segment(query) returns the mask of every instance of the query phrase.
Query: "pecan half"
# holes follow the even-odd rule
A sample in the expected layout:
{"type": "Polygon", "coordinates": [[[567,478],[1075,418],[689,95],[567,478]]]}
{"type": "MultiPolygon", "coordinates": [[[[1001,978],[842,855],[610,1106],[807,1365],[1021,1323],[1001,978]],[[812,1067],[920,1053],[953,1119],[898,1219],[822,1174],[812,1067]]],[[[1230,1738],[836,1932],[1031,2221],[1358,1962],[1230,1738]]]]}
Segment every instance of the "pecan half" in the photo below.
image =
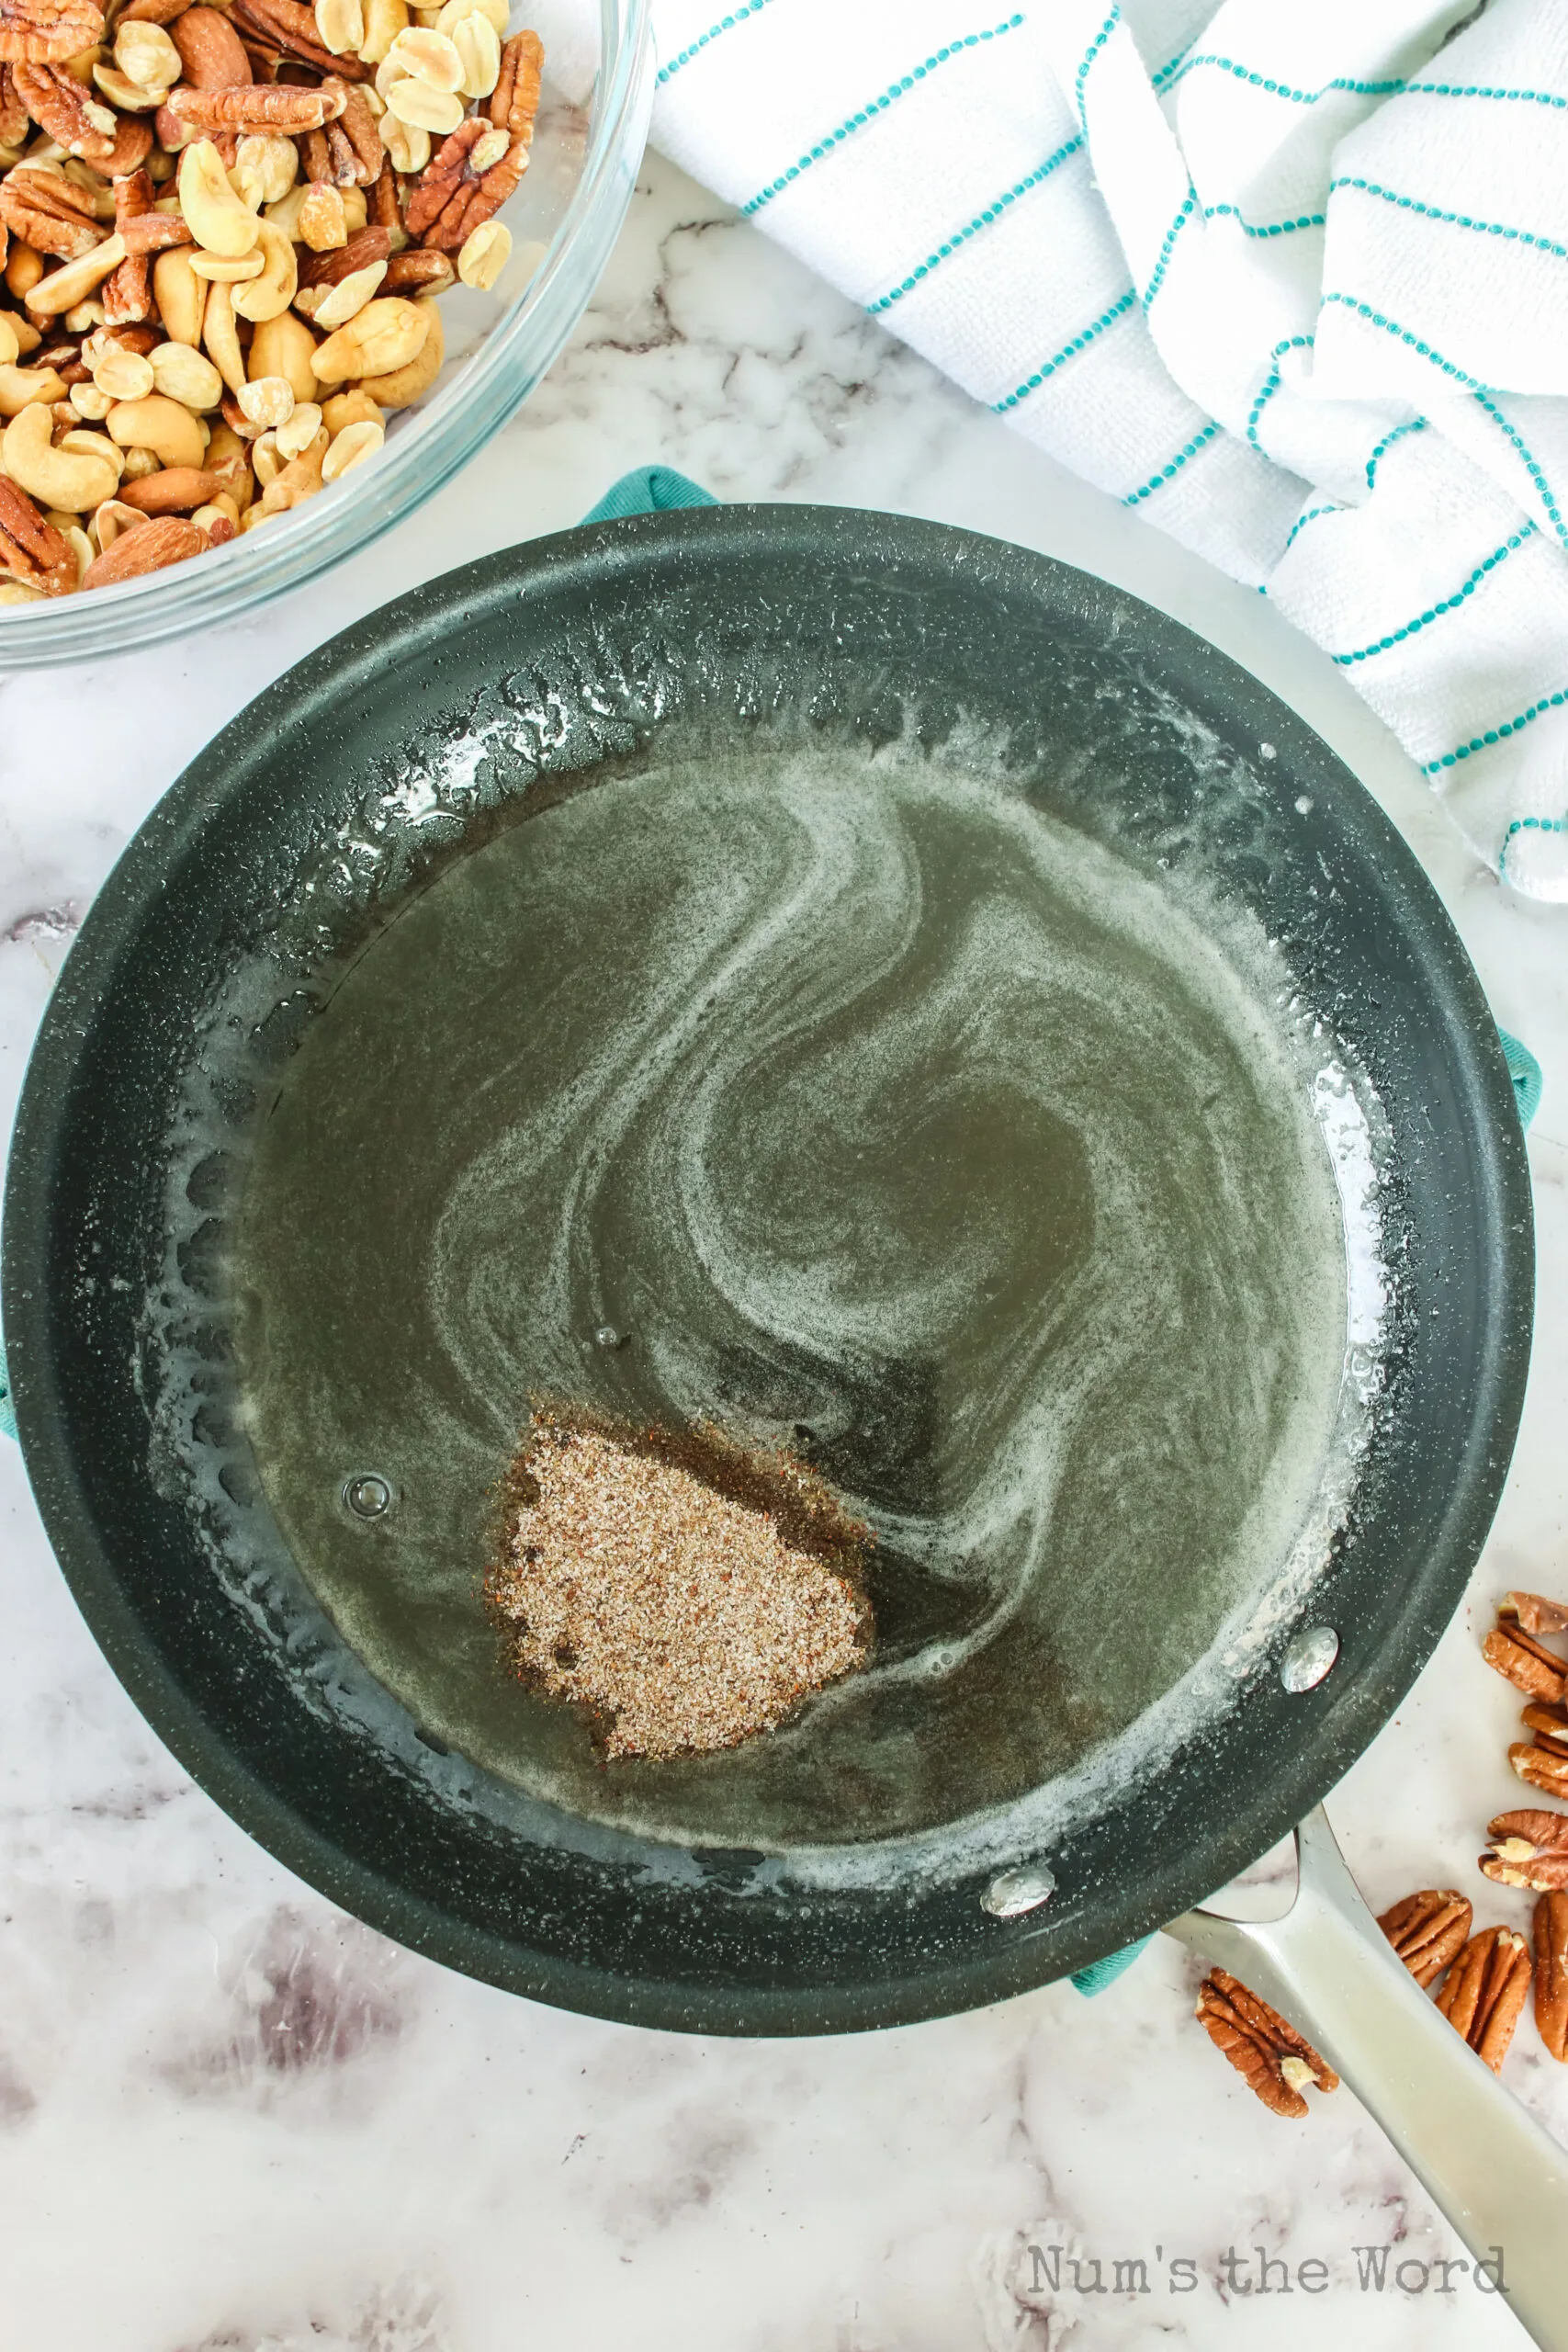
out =
{"type": "Polygon", "coordinates": [[[85,86],[59,66],[46,63],[17,63],[13,74],[16,92],[34,121],[66,153],[99,166],[114,153],[118,118],[113,109],[90,94],[85,86]]]}
{"type": "Polygon", "coordinates": [[[1410,1894],[1381,1916],[1378,1922],[1399,1959],[1423,1989],[1434,1984],[1461,1951],[1470,1934],[1473,1909],[1469,1900],[1454,1890],[1425,1890],[1410,1894]]]}
{"type": "Polygon", "coordinates": [[[1528,1996],[1532,1972],[1530,1957],[1522,1936],[1501,1926],[1481,1931],[1471,1939],[1451,1967],[1446,1984],[1437,1996],[1437,2006],[1493,2072],[1499,2071],[1528,1996]]]}
{"type": "Polygon", "coordinates": [[[1226,1972],[1216,1967],[1201,1987],[1196,2015],[1217,2047],[1246,2078],[1257,2096],[1275,2113],[1292,2120],[1303,2120],[1310,2111],[1301,2091],[1309,2081],[1325,2093],[1337,2088],[1338,2077],[1319,2055],[1280,2014],[1226,1972]]]}
{"type": "Polygon", "coordinates": [[[218,90],[248,85],[253,77],[243,46],[224,14],[212,7],[198,6],[186,8],[170,35],[181,58],[186,85],[199,90],[218,90]]]}
{"type": "Polygon", "coordinates": [[[381,288],[382,293],[410,296],[441,293],[456,283],[457,271],[449,254],[431,247],[415,247],[390,255],[381,288]]]}
{"type": "Polygon", "coordinates": [[[344,245],[320,253],[303,253],[299,270],[299,283],[301,288],[337,285],[356,271],[389,258],[389,240],[387,230],[372,224],[350,237],[344,245]]]}
{"type": "Polygon", "coordinates": [[[353,55],[334,56],[321,42],[312,8],[302,5],[300,0],[234,0],[230,14],[235,31],[265,51],[272,51],[315,66],[321,74],[334,74],[346,80],[364,81],[375,71],[353,55]]]}
{"type": "Polygon", "coordinates": [[[1527,1633],[1536,1637],[1568,1633],[1568,1605],[1531,1593],[1510,1590],[1498,1605],[1499,1618],[1515,1622],[1527,1633]]]}
{"type": "Polygon", "coordinates": [[[1568,1705],[1533,1702],[1522,1711],[1521,1719],[1526,1725],[1536,1733],[1539,1744],[1551,1750],[1568,1755],[1568,1705]]]}
{"type": "Polygon", "coordinates": [[[16,91],[13,69],[9,64],[0,64],[0,144],[12,149],[21,147],[29,135],[31,124],[26,107],[16,91]]]}
{"type": "Polygon", "coordinates": [[[328,139],[334,165],[334,177],[338,186],[355,185],[368,187],[378,180],[385,159],[385,149],[378,123],[363,90],[332,74],[324,79],[321,88],[341,102],[336,118],[329,129],[328,139]]]}
{"type": "Polygon", "coordinates": [[[1568,2063],[1568,1893],[1558,1891],[1544,1894],[1537,1905],[1534,1917],[1535,1970],[1535,2014],[1540,2038],[1551,2055],[1561,2063],[1568,2063]]]}
{"type": "Polygon", "coordinates": [[[91,561],[82,582],[83,588],[113,585],[177,563],[206,551],[208,541],[200,528],[181,516],[152,517],[122,530],[108,548],[91,561]]]}
{"type": "MultiPolygon", "coordinates": [[[[152,306],[147,249],[135,250],[126,239],[126,255],[106,281],[100,296],[107,325],[118,328],[138,325],[147,321],[152,306]]],[[[122,236],[130,224],[141,219],[163,220],[170,217],[152,214],[153,188],[147,171],[139,170],[115,179],[116,227],[122,236]]]]}
{"type": "Polygon", "coordinates": [[[479,117],[462,122],[434,154],[408,198],[404,219],[410,234],[429,246],[457,252],[475,228],[491,218],[516,190],[527,151],[519,141],[508,145],[498,154],[492,152],[505,134],[479,117]]]}
{"type": "Polygon", "coordinates": [[[1568,1797],[1568,1750],[1560,1740],[1539,1740],[1533,1747],[1526,1740],[1515,1740],[1509,1750],[1509,1762],[1521,1779],[1530,1783],[1530,1788],[1542,1788],[1549,1797],[1568,1797]]]}
{"type": "Polygon", "coordinates": [[[208,90],[183,85],[172,89],[166,101],[170,111],[186,130],[204,136],[225,130],[243,135],[267,133],[286,135],[318,130],[333,111],[334,101],[322,88],[312,89],[271,83],[208,90]]]}
{"type": "Polygon", "coordinates": [[[53,596],[71,592],[76,585],[76,559],[63,536],[45,520],[29,497],[6,477],[0,475],[0,569],[11,577],[53,596]]]}
{"type": "Polygon", "coordinates": [[[1486,1636],[1482,1654],[1490,1666],[1529,1697],[1549,1702],[1562,1702],[1568,1680],[1568,1664],[1555,1656],[1520,1626],[1499,1624],[1486,1636]]]}
{"type": "Polygon", "coordinates": [[[105,22],[101,9],[91,0],[0,0],[0,57],[10,62],[55,63],[73,56],[103,40],[105,22]]]}
{"type": "Polygon", "coordinates": [[[1568,1815],[1541,1808],[1526,1808],[1495,1816],[1485,1832],[1492,1850],[1481,1857],[1478,1864],[1483,1874],[1502,1884],[1544,1892],[1568,1888],[1568,1815]]]}
{"type": "Polygon", "coordinates": [[[95,217],[91,198],[59,172],[20,163],[0,185],[0,218],[10,232],[39,251],[67,260],[79,258],[100,242],[102,231],[95,217]]]}
{"type": "Polygon", "coordinates": [[[525,29],[507,40],[502,47],[500,74],[489,106],[491,124],[506,129],[511,139],[527,148],[531,145],[535,121],[539,106],[544,50],[538,34],[525,29]]]}

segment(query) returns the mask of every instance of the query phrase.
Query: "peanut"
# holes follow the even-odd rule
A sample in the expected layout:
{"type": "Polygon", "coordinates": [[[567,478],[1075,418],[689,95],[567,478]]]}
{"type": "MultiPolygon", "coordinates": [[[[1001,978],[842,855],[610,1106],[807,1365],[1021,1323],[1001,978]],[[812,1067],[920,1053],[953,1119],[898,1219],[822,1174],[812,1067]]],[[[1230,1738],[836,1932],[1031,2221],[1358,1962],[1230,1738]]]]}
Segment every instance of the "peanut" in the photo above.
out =
{"type": "Polygon", "coordinates": [[[486,19],[501,37],[507,33],[509,19],[508,0],[448,0],[440,9],[436,20],[436,29],[455,39],[456,25],[477,14],[486,19]]]}
{"type": "Polygon", "coordinates": [[[265,206],[283,200],[296,182],[299,163],[299,152],[291,139],[275,134],[249,134],[238,141],[236,171],[239,175],[255,184],[259,191],[259,201],[265,206]]]}
{"type": "Polygon", "coordinates": [[[432,151],[429,131],[404,122],[401,119],[389,112],[383,118],[380,128],[386,151],[397,171],[405,175],[417,175],[429,164],[432,151]]]}
{"type": "Polygon", "coordinates": [[[495,89],[500,76],[501,60],[500,36],[489,18],[475,10],[460,19],[451,37],[462,62],[463,75],[460,86],[466,96],[476,98],[489,96],[495,89]]]}
{"type": "Polygon", "coordinates": [[[275,446],[285,462],[302,453],[310,445],[322,424],[322,410],[313,401],[297,401],[289,414],[274,431],[275,446]]]}
{"type": "Polygon", "coordinates": [[[90,365],[94,388],[115,401],[132,401],[143,398],[154,389],[154,373],[148,358],[111,340],[106,342],[90,365]]]}
{"type": "Polygon", "coordinates": [[[359,56],[366,63],[378,64],[385,59],[400,33],[408,28],[410,18],[405,0],[364,0],[365,33],[359,48],[359,56]]]}
{"type": "Polygon", "coordinates": [[[315,306],[311,323],[328,332],[347,322],[370,300],[387,272],[386,261],[377,261],[349,274],[336,285],[324,290],[323,299],[315,306]]]}
{"type": "Polygon", "coordinates": [[[237,395],[239,408],[247,420],[266,429],[276,428],[288,421],[295,407],[295,396],[291,386],[284,376],[251,378],[237,395]]]}
{"type": "Polygon", "coordinates": [[[457,275],[464,284],[478,290],[488,290],[495,285],[510,255],[513,243],[511,233],[504,224],[493,219],[478,226],[466,240],[457,257],[457,275]]]}
{"type": "Polygon", "coordinates": [[[389,112],[406,125],[445,137],[450,135],[464,119],[464,103],[456,91],[438,90],[418,77],[409,76],[394,81],[386,94],[389,112]]]}
{"type": "Polygon", "coordinates": [[[322,475],[324,482],[334,481],[354,467],[378,452],[384,444],[385,427],[366,420],[349,424],[333,439],[323,461],[322,475]]]}
{"type": "Polygon", "coordinates": [[[88,423],[103,422],[112,403],[111,396],[102,391],[91,380],[71,387],[68,395],[70,404],[80,418],[88,423]]]}
{"type": "Polygon", "coordinates": [[[298,213],[298,236],[314,253],[334,250],[347,243],[348,232],[342,194],[336,187],[319,182],[309,186],[298,213]]]}
{"type": "Polygon", "coordinates": [[[329,384],[397,372],[417,357],[428,338],[434,312],[427,306],[393,297],[375,299],[317,348],[310,362],[318,380],[329,384]]]}
{"type": "Polygon", "coordinates": [[[359,0],[315,0],[314,13],[318,35],[323,46],[335,55],[359,51],[366,31],[363,9],[359,0]]]}
{"type": "Polygon", "coordinates": [[[148,357],[155,390],[194,412],[217,408],[222,397],[223,380],[210,360],[203,353],[177,341],[158,345],[148,357]]]}
{"type": "Polygon", "coordinates": [[[191,266],[197,277],[210,283],[239,284],[260,277],[265,266],[265,255],[257,250],[237,257],[214,254],[198,248],[192,255],[191,266]]]}

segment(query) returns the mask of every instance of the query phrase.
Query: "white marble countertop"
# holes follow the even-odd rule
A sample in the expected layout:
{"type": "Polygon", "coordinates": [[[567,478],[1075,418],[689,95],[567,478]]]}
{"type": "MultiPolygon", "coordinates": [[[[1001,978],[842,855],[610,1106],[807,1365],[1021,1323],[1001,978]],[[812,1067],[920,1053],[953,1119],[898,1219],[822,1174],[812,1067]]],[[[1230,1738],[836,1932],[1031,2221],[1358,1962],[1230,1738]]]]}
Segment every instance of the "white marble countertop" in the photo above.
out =
{"type": "MultiPolygon", "coordinates": [[[[0,1672],[0,2342],[33,2352],[537,2352],[636,2342],[639,2352],[1114,2352],[1171,2342],[1250,2352],[1336,2341],[1353,2352],[1523,2344],[1499,2298],[1392,2267],[1463,2253],[1348,2090],[1294,2126],[1270,2118],[1212,2049],[1190,2014],[1197,1968],[1165,1940],[1095,2003],[1061,1984],[986,2013],[853,2040],[729,2044],[615,2028],[525,2003],[408,1955],[334,1911],[235,1829],[160,1748],[98,1656],[50,1557],[13,1447],[0,1447],[5,1655],[0,1672]],[[1148,2262],[1148,2295],[1091,2294],[1093,2257],[1148,2262]],[[1044,2283],[1052,2245],[1086,2256],[1079,2290],[1044,2283]],[[1393,2247],[1384,2291],[1359,2283],[1357,2246],[1393,2247]],[[1292,2291],[1259,2294],[1258,2249],[1292,2266],[1292,2291]],[[1327,2265],[1323,2292],[1303,2290],[1299,2265],[1327,2265]]],[[[1568,1010],[1562,912],[1508,899],[1459,842],[1413,767],[1331,665],[1266,606],[1044,461],[671,168],[650,161],[610,277],[551,379],[485,455],[410,524],[313,587],[202,642],[0,683],[0,1120],[8,1120],[33,1029],[74,923],[134,827],[207,738],[299,656],[403,587],[491,548],[574,522],[623,469],[657,458],[721,494],[894,507],[1017,539],[1120,582],[1208,635],[1294,705],[1367,781],[1422,857],[1467,941],[1500,1021],[1534,1047],[1547,1076],[1531,1144],[1541,1259],[1530,1398],[1506,1499],[1468,1604],[1401,1712],[1331,1801],[1331,1815],[1374,1908],[1419,1885],[1460,1884],[1487,1919],[1526,1923],[1529,1901],[1489,1888],[1473,1868],[1484,1821],[1524,1795],[1504,1760],[1518,1702],[1475,1655],[1497,1592],[1567,1587],[1568,1010]]],[[[1568,2141],[1568,2072],[1545,2058],[1527,2018],[1504,2078],[1568,2141]]]]}

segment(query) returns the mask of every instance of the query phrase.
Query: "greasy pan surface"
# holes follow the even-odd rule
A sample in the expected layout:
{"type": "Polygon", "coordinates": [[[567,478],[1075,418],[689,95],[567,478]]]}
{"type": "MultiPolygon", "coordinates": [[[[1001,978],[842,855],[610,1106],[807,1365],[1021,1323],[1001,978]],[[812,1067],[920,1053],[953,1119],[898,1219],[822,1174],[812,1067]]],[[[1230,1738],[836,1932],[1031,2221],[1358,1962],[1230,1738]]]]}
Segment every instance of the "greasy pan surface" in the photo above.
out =
{"type": "Polygon", "coordinates": [[[739,506],[637,518],[531,544],[430,585],[343,636],[268,690],[186,771],[131,844],[84,925],[41,1030],[20,1112],[6,1196],[4,1315],[27,1464],[53,1544],[93,1631],[138,1704],[199,1781],[267,1848],[336,1900],[399,1939],[523,1994],[637,2022],[726,2032],[820,2031],[907,2020],[1000,1998],[1075,1969],[1180,1912],[1256,1857],[1330,1788],[1397,1705],[1456,1606],[1495,1508],[1516,1430],[1528,1360],[1533,1268],[1528,1177],[1508,1077],[1480,988],[1432,890],[1368,795],[1295,716],[1213,649],[1116,590],[1008,546],[892,516],[739,506]],[[958,746],[979,731],[1043,808],[1149,876],[1186,875],[1276,942],[1298,997],[1375,1086],[1387,1127],[1384,1186],[1398,1239],[1385,1392],[1331,1564],[1222,1715],[1050,1842],[1055,1899],[1012,1921],[981,1907],[993,1860],[867,1883],[797,1883],[737,1838],[686,1845],[580,1820],[483,1769],[434,1736],[367,1672],[299,1577],[243,1457],[221,1292],[252,1126],[322,994],[319,981],[467,846],[604,772],[631,777],[660,745],[744,752],[749,741],[958,746]],[[1286,1693],[1275,1669],[1292,1632],[1326,1622],[1340,1634],[1340,1661],[1315,1691],[1286,1693]],[[249,1058],[214,1078],[225,1004],[249,1058]],[[176,1360],[190,1410],[166,1410],[176,1360]],[[212,1475],[186,1477],[179,1431],[212,1475]]]}

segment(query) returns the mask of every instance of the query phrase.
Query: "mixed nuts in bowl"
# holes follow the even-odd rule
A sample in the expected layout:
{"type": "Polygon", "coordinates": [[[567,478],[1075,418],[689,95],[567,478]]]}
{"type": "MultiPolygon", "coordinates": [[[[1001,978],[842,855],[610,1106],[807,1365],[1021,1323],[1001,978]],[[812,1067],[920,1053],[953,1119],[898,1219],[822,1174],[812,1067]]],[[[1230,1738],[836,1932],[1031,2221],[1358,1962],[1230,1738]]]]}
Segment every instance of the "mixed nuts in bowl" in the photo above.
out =
{"type": "Polygon", "coordinates": [[[513,28],[505,0],[0,0],[0,662],[25,663],[118,650],[221,617],[310,576],[407,513],[490,436],[547,368],[585,304],[626,210],[647,124],[646,0],[599,0],[598,10],[547,0],[513,28]]]}

